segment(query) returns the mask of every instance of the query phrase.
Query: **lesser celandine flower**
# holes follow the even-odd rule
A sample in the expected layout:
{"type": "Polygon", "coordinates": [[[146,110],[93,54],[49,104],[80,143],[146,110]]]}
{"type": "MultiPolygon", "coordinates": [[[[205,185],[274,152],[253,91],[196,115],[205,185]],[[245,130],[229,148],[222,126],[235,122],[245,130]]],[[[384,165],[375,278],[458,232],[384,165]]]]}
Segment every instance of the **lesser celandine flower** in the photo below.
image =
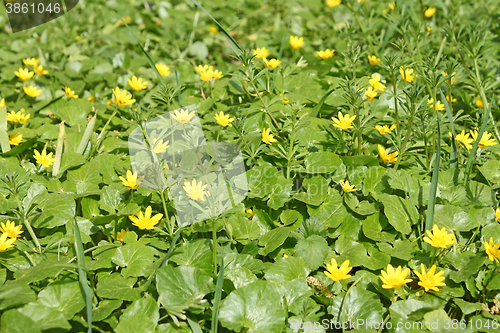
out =
{"type": "Polygon", "coordinates": [[[169,67],[164,64],[155,64],[156,69],[157,69],[161,76],[165,77],[171,74],[169,67]]]}
{"type": "Polygon", "coordinates": [[[29,58],[27,59],[23,59],[23,63],[27,66],[31,65],[32,66],[37,66],[39,62],[39,59],[33,58],[29,58]]]}
{"type": "Polygon", "coordinates": [[[34,73],[35,72],[29,71],[26,67],[25,69],[21,68],[20,67],[18,71],[15,71],[15,75],[21,79],[23,81],[25,81],[33,77],[34,73]]]}
{"type": "Polygon", "coordinates": [[[476,106],[477,104],[478,108],[483,108],[484,106],[484,105],[481,98],[478,98],[476,101],[476,106]]]}
{"type": "Polygon", "coordinates": [[[74,93],[76,92],[70,89],[72,88],[67,87],[63,87],[64,90],[67,97],[71,99],[72,98],[78,99],[76,98],[80,97],[74,93]]]}
{"type": "MultiPolygon", "coordinates": [[[[290,103],[289,102],[288,98],[287,97],[283,97],[281,100],[286,104],[290,103]]],[[[279,96],[281,96],[284,94],[280,92],[279,91],[279,96]]]]}
{"type": "Polygon", "coordinates": [[[329,58],[333,57],[335,50],[326,49],[326,50],[322,51],[324,50],[317,51],[316,54],[317,56],[324,60],[329,58]]]}
{"type": "Polygon", "coordinates": [[[303,37],[294,36],[290,36],[290,45],[295,49],[300,49],[302,46],[304,42],[304,41],[303,37]]]}
{"type": "Polygon", "coordinates": [[[5,224],[2,221],[0,224],[0,232],[7,234],[9,238],[16,238],[21,237],[21,233],[25,232],[20,229],[22,229],[22,225],[20,225],[16,226],[14,222],[7,220],[5,224]]]}
{"type": "Polygon", "coordinates": [[[406,279],[407,275],[408,275],[410,271],[407,267],[403,272],[401,266],[398,266],[396,270],[394,270],[394,267],[389,263],[385,271],[381,269],[381,274],[380,278],[384,284],[383,283],[382,288],[387,289],[398,289],[402,286],[412,281],[412,279],[406,279]]]}
{"type": "Polygon", "coordinates": [[[494,244],[493,238],[491,236],[489,242],[484,242],[485,250],[486,254],[487,254],[490,261],[494,261],[498,263],[500,258],[500,249],[499,251],[500,246],[500,242],[494,244]]]}
{"type": "Polygon", "coordinates": [[[397,161],[397,157],[399,153],[397,151],[389,154],[386,150],[382,145],[378,145],[378,151],[382,161],[387,164],[388,163],[393,163],[397,161]]]}
{"type": "Polygon", "coordinates": [[[134,91],[139,91],[143,90],[147,88],[148,83],[147,81],[143,81],[142,78],[139,78],[139,79],[135,76],[133,76],[132,79],[128,79],[128,83],[132,89],[136,90],[134,91]]]}
{"type": "Polygon", "coordinates": [[[207,70],[201,72],[200,74],[200,78],[202,81],[209,82],[209,81],[213,82],[223,77],[222,72],[218,70],[213,70],[212,66],[209,66],[211,67],[207,70]]]}
{"type": "MultiPolygon", "coordinates": [[[[469,133],[465,133],[465,131],[464,129],[461,133],[456,135],[456,141],[460,143],[459,144],[460,146],[470,150],[473,146],[472,145],[473,139],[469,137],[470,135],[469,133]]],[[[452,134],[453,133],[449,132],[450,141],[452,138],[452,134]]]]}
{"type": "Polygon", "coordinates": [[[371,56],[373,55],[368,55],[369,63],[374,66],[379,64],[381,62],[379,57],[378,59],[375,55],[371,56]]]}
{"type": "Polygon", "coordinates": [[[277,59],[273,59],[267,60],[265,57],[263,60],[266,68],[270,68],[270,70],[273,70],[281,64],[281,61],[277,59]]]}
{"type": "Polygon", "coordinates": [[[36,163],[48,168],[49,167],[57,160],[56,158],[52,158],[53,153],[51,153],[47,154],[46,150],[44,147],[41,154],[36,150],[34,150],[34,157],[36,161],[36,163]]]}
{"type": "Polygon", "coordinates": [[[382,125],[376,125],[375,128],[379,133],[383,135],[388,134],[389,134],[396,128],[396,124],[394,124],[389,127],[389,125],[385,125],[381,126],[382,125]]]}
{"type": "Polygon", "coordinates": [[[369,78],[369,83],[373,88],[375,90],[381,91],[383,92],[386,88],[386,86],[381,83],[381,78],[380,74],[376,73],[377,74],[372,74],[372,76],[373,77],[369,78]]]}
{"type": "Polygon", "coordinates": [[[499,222],[500,222],[500,207],[498,207],[495,212],[496,221],[499,222]]]}
{"type": "Polygon", "coordinates": [[[272,143],[277,141],[278,140],[274,139],[274,134],[272,134],[270,133],[271,129],[269,127],[268,129],[264,128],[263,127],[262,134],[262,141],[267,144],[272,145],[272,143]]]}
{"type": "Polygon", "coordinates": [[[344,180],[346,181],[340,181],[339,183],[344,192],[355,192],[356,190],[355,185],[351,185],[348,180],[344,180]]]}
{"type": "Polygon", "coordinates": [[[90,95],[92,96],[88,97],[87,101],[88,99],[88,101],[93,103],[94,101],[95,103],[95,96],[94,95],[90,95]]]}
{"type": "Polygon", "coordinates": [[[126,175],[126,179],[120,175],[119,178],[122,182],[123,185],[127,188],[132,190],[137,189],[138,186],[137,181],[137,172],[132,173],[132,171],[128,170],[127,169],[126,175]]]}
{"type": "Polygon", "coordinates": [[[394,10],[395,6],[395,3],[389,3],[388,5],[391,10],[394,10]]]}
{"type": "Polygon", "coordinates": [[[20,144],[23,140],[23,135],[18,133],[15,133],[9,136],[9,144],[13,146],[16,146],[20,144]]]}
{"type": "Polygon", "coordinates": [[[367,87],[369,88],[365,89],[365,94],[368,100],[371,101],[376,97],[378,96],[378,93],[372,88],[374,87],[367,87]]]}
{"type": "Polygon", "coordinates": [[[154,153],[159,154],[164,153],[169,146],[169,141],[163,142],[163,139],[158,140],[155,138],[154,140],[153,138],[154,149],[154,153]]]}
{"type": "Polygon", "coordinates": [[[27,95],[34,98],[35,97],[39,96],[41,94],[42,90],[30,85],[30,86],[23,87],[23,89],[26,95],[27,95]]]}
{"type": "Polygon", "coordinates": [[[39,66],[34,66],[34,72],[39,75],[41,76],[46,75],[50,72],[48,70],[44,70],[42,65],[37,65],[39,66]]]}
{"type": "Polygon", "coordinates": [[[341,4],[341,0],[326,0],[326,2],[327,6],[332,8],[341,4]]]}
{"type": "Polygon", "coordinates": [[[257,58],[263,59],[268,57],[270,53],[265,47],[261,47],[263,48],[257,48],[253,50],[253,55],[257,58]]]}
{"type": "MultiPolygon", "coordinates": [[[[117,232],[116,239],[117,240],[123,243],[123,238],[128,231],[129,233],[129,231],[128,227],[126,230],[122,229],[120,230],[122,231],[117,232]]],[[[110,236],[114,239],[116,237],[113,235],[110,236]]]]}
{"type": "Polygon", "coordinates": [[[446,96],[446,99],[449,103],[450,101],[453,102],[457,102],[457,99],[450,95],[451,96],[446,96]]]}
{"type": "Polygon", "coordinates": [[[400,67],[399,71],[402,78],[406,81],[410,83],[414,82],[415,76],[413,73],[413,69],[406,68],[400,67]]]}
{"type": "MultiPolygon", "coordinates": [[[[451,75],[450,80],[449,78],[446,82],[450,83],[448,84],[453,84],[455,83],[455,79],[454,76],[456,73],[457,72],[453,72],[451,75]]],[[[443,75],[445,76],[449,76],[448,75],[447,71],[443,71],[443,75]]]]}
{"type": "Polygon", "coordinates": [[[352,276],[348,274],[352,269],[352,267],[349,267],[350,261],[348,260],[344,261],[339,268],[336,261],[333,257],[331,260],[331,264],[326,264],[327,271],[324,271],[324,274],[336,282],[342,280],[348,279],[348,278],[352,276]]]}
{"type": "Polygon", "coordinates": [[[136,214],[130,215],[129,218],[133,223],[132,224],[136,226],[140,229],[152,230],[156,224],[158,224],[163,215],[164,214],[157,214],[152,217],[152,208],[153,207],[149,206],[146,209],[144,215],[141,210],[140,212],[136,214]]]}
{"type": "Polygon", "coordinates": [[[208,28],[209,32],[213,34],[218,34],[219,32],[219,30],[215,27],[212,26],[208,28]]]}
{"type": "MultiPolygon", "coordinates": [[[[488,146],[493,146],[497,144],[496,140],[493,138],[491,138],[492,134],[493,133],[488,133],[488,131],[485,131],[482,136],[479,142],[478,147],[480,148],[484,148],[488,146]]],[[[475,131],[470,131],[474,141],[476,141],[478,137],[479,134],[478,131],[474,130],[475,131]]]]}
{"type": "Polygon", "coordinates": [[[0,252],[3,252],[10,248],[14,247],[13,243],[15,242],[16,238],[13,238],[7,239],[8,236],[7,233],[3,233],[0,237],[0,252]]]}
{"type": "Polygon", "coordinates": [[[428,7],[430,8],[427,8],[424,12],[425,17],[429,18],[433,16],[436,12],[436,8],[432,7],[428,7]]]}
{"type": "Polygon", "coordinates": [[[353,128],[352,123],[356,117],[356,115],[352,116],[352,117],[348,114],[343,115],[339,110],[338,114],[338,118],[332,117],[332,119],[334,122],[333,126],[339,128],[343,130],[347,130],[351,128],[353,128]]]}
{"type": "Polygon", "coordinates": [[[193,200],[198,201],[204,202],[205,200],[204,196],[209,196],[209,192],[204,190],[208,185],[209,184],[202,185],[202,181],[196,182],[197,181],[193,178],[191,184],[189,181],[185,179],[183,188],[186,193],[187,196],[193,200]]]}
{"type": "Polygon", "coordinates": [[[182,124],[186,124],[190,122],[191,120],[195,115],[195,111],[190,112],[186,109],[181,109],[180,111],[178,110],[173,111],[173,115],[171,112],[170,114],[172,118],[182,124]]]}
{"type": "Polygon", "coordinates": [[[445,278],[443,277],[444,271],[441,271],[436,274],[436,269],[437,269],[436,265],[432,265],[430,269],[426,273],[425,265],[421,262],[421,273],[415,270],[414,269],[414,273],[418,276],[419,280],[418,285],[424,288],[427,293],[430,289],[434,291],[439,292],[439,287],[445,286],[447,285],[443,282],[445,278]]]}
{"type": "Polygon", "coordinates": [[[425,230],[428,237],[424,237],[423,240],[428,243],[432,246],[436,248],[446,248],[451,245],[455,243],[454,237],[453,233],[448,233],[444,227],[440,230],[438,226],[435,223],[433,226],[432,232],[429,230],[425,230]]]}
{"type": "Polygon", "coordinates": [[[445,108],[444,104],[439,101],[436,101],[435,105],[434,103],[434,99],[432,98],[428,99],[427,98],[427,102],[430,108],[434,109],[434,108],[439,111],[445,110],[445,108]]]}
{"type": "Polygon", "coordinates": [[[116,89],[113,89],[114,98],[116,103],[121,107],[122,106],[131,105],[137,101],[133,98],[132,100],[132,95],[126,90],[122,90],[121,92],[119,87],[116,87],[116,89]]]}
{"type": "Polygon", "coordinates": [[[7,121],[23,124],[29,121],[29,120],[31,116],[30,114],[25,115],[24,113],[24,108],[17,112],[12,111],[8,113],[7,114],[7,121]]]}
{"type": "Polygon", "coordinates": [[[234,120],[234,118],[228,118],[231,116],[228,114],[224,114],[221,110],[219,114],[216,113],[215,116],[217,123],[224,127],[228,126],[232,127],[231,122],[235,121],[234,120]]]}

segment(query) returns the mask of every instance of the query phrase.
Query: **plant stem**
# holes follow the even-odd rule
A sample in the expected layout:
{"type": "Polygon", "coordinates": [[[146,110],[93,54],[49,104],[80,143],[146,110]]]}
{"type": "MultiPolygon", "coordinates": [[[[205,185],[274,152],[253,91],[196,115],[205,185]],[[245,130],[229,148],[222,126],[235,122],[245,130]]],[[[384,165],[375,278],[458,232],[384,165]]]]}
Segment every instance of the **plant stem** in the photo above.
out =
{"type": "Polygon", "coordinates": [[[400,162],[402,159],[404,152],[405,154],[406,147],[410,137],[414,120],[414,116],[412,113],[412,115],[410,118],[407,130],[403,144],[401,147],[400,151],[400,155],[395,164],[394,168],[396,171],[398,167],[400,162]]]}
{"type": "Polygon", "coordinates": [[[213,271],[214,275],[217,275],[217,248],[216,221],[215,219],[212,219],[212,231],[213,251],[213,271]]]}
{"type": "Polygon", "coordinates": [[[169,234],[172,238],[173,235],[173,232],[172,227],[170,224],[170,220],[168,214],[168,212],[166,206],[163,190],[159,191],[161,190],[158,191],[162,200],[163,207],[166,220],[167,220],[167,223],[166,223],[169,234]]]}
{"type": "Polygon", "coordinates": [[[265,109],[267,114],[270,116],[277,128],[280,128],[280,125],[272,114],[267,105],[263,99],[256,86],[252,79],[250,82],[253,88],[265,109]]]}
{"type": "Polygon", "coordinates": [[[356,107],[355,109],[356,121],[358,132],[358,155],[361,155],[362,141],[362,134],[361,121],[359,115],[359,107],[356,107]]]}

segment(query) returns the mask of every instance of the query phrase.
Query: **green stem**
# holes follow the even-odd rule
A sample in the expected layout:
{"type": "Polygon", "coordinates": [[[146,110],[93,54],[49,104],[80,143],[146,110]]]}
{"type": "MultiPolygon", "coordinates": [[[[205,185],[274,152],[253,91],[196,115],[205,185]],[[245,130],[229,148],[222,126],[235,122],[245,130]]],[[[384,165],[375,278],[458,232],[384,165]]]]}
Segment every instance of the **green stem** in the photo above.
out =
{"type": "Polygon", "coordinates": [[[358,132],[358,155],[361,155],[362,141],[362,134],[361,121],[359,115],[359,109],[357,106],[355,109],[356,121],[358,132]]]}
{"type": "Polygon", "coordinates": [[[276,119],[275,118],[260,94],[260,93],[252,79],[250,82],[254,90],[261,102],[265,109],[267,114],[270,116],[277,128],[280,128],[280,126],[276,119]]]}
{"type": "Polygon", "coordinates": [[[395,110],[396,127],[395,131],[397,140],[399,145],[401,144],[400,139],[400,124],[399,120],[398,103],[397,86],[397,82],[395,76],[394,71],[392,71],[392,76],[394,96],[395,110]]]}
{"type": "Polygon", "coordinates": [[[395,164],[394,168],[396,171],[398,167],[400,162],[401,162],[404,152],[405,154],[406,147],[410,137],[414,120],[414,116],[413,114],[410,118],[410,119],[405,137],[403,144],[401,147],[400,151],[400,155],[395,164]]]}
{"type": "Polygon", "coordinates": [[[158,191],[162,200],[163,207],[166,220],[167,229],[170,236],[171,237],[173,236],[173,232],[172,227],[170,224],[170,221],[168,216],[168,212],[166,206],[165,198],[163,192],[163,190],[159,191],[158,191]]]}
{"type": "Polygon", "coordinates": [[[217,248],[216,221],[215,219],[212,219],[212,231],[213,251],[213,271],[214,275],[217,275],[217,248]]]}
{"type": "Polygon", "coordinates": [[[24,210],[23,210],[17,194],[15,196],[19,211],[19,212],[23,214],[23,223],[25,226],[38,249],[38,252],[41,253],[41,246],[37,237],[33,230],[29,221],[26,217],[25,214],[24,210]]]}
{"type": "Polygon", "coordinates": [[[334,154],[336,153],[339,147],[343,140],[343,131],[341,130],[340,134],[340,138],[335,149],[334,154]]]}

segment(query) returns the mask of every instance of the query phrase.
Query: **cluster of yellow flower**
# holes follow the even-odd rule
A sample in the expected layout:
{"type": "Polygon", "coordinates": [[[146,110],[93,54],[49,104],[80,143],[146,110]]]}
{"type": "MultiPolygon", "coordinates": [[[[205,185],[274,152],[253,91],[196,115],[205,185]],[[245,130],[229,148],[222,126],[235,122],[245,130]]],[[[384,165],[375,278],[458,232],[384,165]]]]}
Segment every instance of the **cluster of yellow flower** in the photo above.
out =
{"type": "MultiPolygon", "coordinates": [[[[479,134],[477,130],[470,130],[470,133],[465,133],[464,129],[460,134],[456,135],[456,140],[460,146],[465,148],[469,150],[473,148],[472,143],[477,140],[479,134]]],[[[488,146],[493,146],[497,144],[496,139],[492,137],[492,133],[488,133],[488,131],[485,131],[482,136],[477,146],[482,149],[488,146]]],[[[452,135],[450,131],[449,134],[450,140],[452,139],[452,135]]]]}
{"type": "Polygon", "coordinates": [[[273,70],[281,64],[281,61],[277,59],[272,59],[268,60],[267,57],[269,56],[270,52],[264,47],[260,48],[258,48],[253,50],[253,55],[257,58],[263,59],[265,67],[271,69],[269,70],[273,70]]]}
{"type": "MultiPolygon", "coordinates": [[[[23,82],[27,81],[33,77],[35,73],[40,76],[47,75],[49,72],[46,70],[44,70],[42,65],[39,65],[39,59],[34,58],[29,59],[23,59],[23,63],[27,66],[32,66],[34,70],[30,72],[28,68],[19,68],[19,70],[14,72],[16,76],[20,78],[23,82]]],[[[40,95],[42,91],[36,87],[32,85],[24,86],[23,84],[23,89],[26,95],[32,97],[36,97],[40,95]]]]}
{"type": "Polygon", "coordinates": [[[213,66],[204,65],[204,66],[198,65],[200,66],[195,67],[195,69],[198,73],[200,75],[200,79],[205,82],[212,82],[212,83],[219,79],[223,77],[222,72],[213,69],[213,66]]]}
{"type": "Polygon", "coordinates": [[[381,75],[377,73],[376,74],[372,74],[372,76],[369,80],[370,87],[369,87],[365,90],[365,94],[368,100],[371,101],[376,97],[380,95],[380,93],[384,91],[387,87],[381,82],[385,82],[386,81],[381,81],[381,75]]]}
{"type": "Polygon", "coordinates": [[[0,237],[0,252],[3,252],[10,248],[14,247],[13,243],[15,242],[18,237],[21,237],[21,233],[23,233],[22,229],[22,225],[16,226],[14,222],[7,220],[5,223],[3,222],[0,223],[0,231],[2,234],[0,237]]]}

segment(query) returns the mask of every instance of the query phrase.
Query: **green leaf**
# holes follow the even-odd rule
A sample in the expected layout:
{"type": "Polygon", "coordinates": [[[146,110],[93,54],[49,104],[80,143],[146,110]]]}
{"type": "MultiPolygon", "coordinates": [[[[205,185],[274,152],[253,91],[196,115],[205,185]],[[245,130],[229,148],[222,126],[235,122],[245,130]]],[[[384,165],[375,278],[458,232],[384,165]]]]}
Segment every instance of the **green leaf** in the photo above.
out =
{"type": "Polygon", "coordinates": [[[147,333],[154,332],[156,326],[156,322],[152,321],[152,319],[146,314],[139,313],[141,314],[134,314],[133,316],[127,317],[120,319],[120,321],[114,330],[114,332],[119,333],[147,333]]]}
{"type": "Polygon", "coordinates": [[[80,99],[70,99],[67,105],[57,109],[54,109],[54,114],[59,118],[66,121],[70,126],[75,126],[79,125],[83,126],[87,124],[87,116],[91,109],[91,103],[85,99],[78,98],[80,99]]]}
{"type": "Polygon", "coordinates": [[[346,298],[339,295],[334,300],[332,306],[328,307],[328,312],[333,315],[333,320],[341,322],[346,322],[350,321],[354,322],[361,319],[366,321],[364,322],[379,322],[383,321],[383,307],[378,295],[365,289],[360,286],[355,286],[346,298]]]}
{"type": "Polygon", "coordinates": [[[409,234],[411,231],[411,210],[415,211],[415,207],[411,204],[409,200],[405,200],[399,196],[386,194],[385,193],[379,196],[379,201],[383,204],[384,208],[384,212],[387,217],[390,224],[398,231],[405,234],[409,234]]]}
{"type": "Polygon", "coordinates": [[[320,267],[323,263],[325,259],[329,252],[329,248],[328,243],[323,237],[317,235],[313,235],[303,239],[299,240],[295,248],[296,252],[295,255],[304,259],[306,266],[309,270],[313,271],[320,267]]]}
{"type": "Polygon", "coordinates": [[[35,322],[40,329],[45,330],[53,328],[59,328],[69,330],[71,329],[71,326],[62,313],[50,307],[43,305],[38,302],[33,302],[35,303],[30,303],[17,310],[35,322]]]}
{"type": "Polygon", "coordinates": [[[196,268],[183,266],[174,267],[170,266],[165,266],[158,269],[156,276],[157,285],[156,285],[160,301],[169,314],[183,318],[185,311],[192,307],[200,307],[205,295],[212,291],[213,285],[212,278],[196,268]]]}
{"type": "Polygon", "coordinates": [[[292,179],[286,179],[282,177],[282,178],[275,179],[274,185],[272,189],[269,197],[268,206],[274,209],[278,209],[282,207],[289,200],[292,189],[293,183],[292,179]]]}
{"type": "Polygon", "coordinates": [[[327,198],[328,194],[328,181],[322,176],[314,176],[316,177],[308,178],[304,179],[303,185],[307,192],[300,192],[293,196],[294,199],[298,200],[310,205],[318,206],[327,198]]]}
{"type": "Polygon", "coordinates": [[[284,242],[288,237],[291,231],[290,227],[280,227],[271,230],[264,235],[260,237],[259,241],[259,245],[264,246],[261,250],[260,248],[259,253],[264,256],[271,252],[275,250],[284,243],[284,242]]]}
{"type": "Polygon", "coordinates": [[[112,313],[122,305],[123,301],[121,300],[102,300],[98,305],[96,308],[92,309],[92,317],[95,322],[101,321],[109,317],[112,313]]]}
{"type": "Polygon", "coordinates": [[[96,173],[94,168],[90,164],[86,164],[76,170],[68,171],[67,176],[68,181],[73,183],[76,188],[76,193],[81,193],[99,190],[99,184],[102,180],[101,176],[97,173],[96,173]]]}
{"type": "Polygon", "coordinates": [[[120,190],[114,189],[108,186],[104,186],[102,189],[101,197],[99,201],[100,207],[102,209],[106,211],[111,214],[115,214],[119,207],[122,199],[120,194],[120,190]]]}
{"type": "Polygon", "coordinates": [[[491,183],[495,184],[500,183],[500,161],[496,159],[493,159],[488,161],[481,166],[478,167],[478,168],[483,176],[491,183]]]}
{"type": "Polygon", "coordinates": [[[222,326],[234,331],[239,332],[246,327],[248,333],[275,333],[282,332],[285,322],[286,315],[281,305],[280,296],[271,283],[263,281],[258,281],[235,290],[228,295],[223,301],[220,311],[219,318],[222,326]]]}
{"type": "Polygon", "coordinates": [[[334,172],[342,163],[341,159],[335,153],[329,152],[314,152],[309,154],[308,154],[304,161],[306,172],[310,174],[322,174],[334,172]]]}
{"type": "Polygon", "coordinates": [[[310,271],[306,266],[304,259],[297,257],[290,257],[278,260],[266,271],[265,275],[265,279],[269,281],[278,283],[284,281],[291,281],[298,278],[306,278],[310,271]]]}
{"type": "Polygon", "coordinates": [[[112,274],[110,277],[104,280],[97,283],[97,293],[101,298],[114,299],[129,301],[133,301],[141,297],[141,291],[137,288],[133,288],[137,280],[136,278],[125,278],[120,275],[116,274],[112,274]]]}
{"type": "Polygon", "coordinates": [[[44,259],[36,265],[24,270],[17,271],[15,275],[16,280],[16,284],[25,283],[27,284],[43,280],[49,277],[53,277],[63,269],[74,269],[77,267],[76,264],[71,264],[64,261],[53,260],[49,259],[44,259]]]}
{"type": "Polygon", "coordinates": [[[375,213],[379,212],[379,210],[378,205],[374,203],[370,203],[366,200],[358,201],[357,197],[356,196],[349,193],[345,193],[343,197],[344,197],[344,201],[347,207],[348,207],[354,212],[360,215],[366,216],[367,215],[371,215],[375,213]]]}
{"type": "Polygon", "coordinates": [[[48,193],[42,197],[38,207],[43,212],[39,216],[34,219],[31,225],[36,228],[53,228],[73,221],[73,210],[75,206],[74,200],[69,199],[72,207],[68,206],[67,202],[62,195],[54,193],[48,193]]]}
{"type": "Polygon", "coordinates": [[[212,251],[210,247],[210,242],[206,239],[198,239],[196,240],[189,241],[175,248],[175,249],[170,258],[170,260],[181,266],[195,267],[201,270],[204,274],[210,275],[213,269],[212,257],[212,251]]]}
{"type": "Polygon", "coordinates": [[[82,310],[85,306],[84,298],[81,291],[80,284],[78,281],[59,281],[49,285],[38,294],[38,301],[43,305],[58,311],[62,312],[66,319],[71,319],[74,315],[82,310]]]}
{"type": "Polygon", "coordinates": [[[381,241],[386,242],[393,243],[397,235],[397,233],[393,230],[383,230],[386,229],[391,228],[388,223],[388,221],[384,214],[378,212],[369,216],[363,221],[362,226],[363,234],[368,238],[377,241],[381,241]]]}
{"type": "Polygon", "coordinates": [[[440,228],[445,227],[449,231],[468,231],[475,228],[479,226],[478,222],[473,220],[468,213],[465,212],[459,207],[451,205],[436,205],[435,208],[434,219],[434,223],[440,227],[440,228]]]}
{"type": "Polygon", "coordinates": [[[240,288],[246,285],[256,281],[258,280],[255,274],[253,273],[248,269],[244,267],[239,266],[225,272],[224,277],[225,278],[230,279],[233,284],[235,288],[236,289],[240,288]]]}
{"type": "Polygon", "coordinates": [[[320,236],[324,238],[326,237],[328,233],[325,229],[325,225],[319,218],[315,216],[311,216],[310,218],[302,222],[297,231],[299,233],[305,238],[310,237],[308,236],[316,235],[320,236]]]}
{"type": "Polygon", "coordinates": [[[35,292],[31,289],[29,285],[20,283],[19,284],[11,285],[7,284],[3,286],[0,290],[0,310],[4,310],[12,307],[36,301],[36,296],[35,292]]]}
{"type": "Polygon", "coordinates": [[[5,312],[2,314],[0,322],[1,332],[4,333],[41,333],[39,326],[29,317],[23,314],[17,310],[13,309],[5,312]]]}
{"type": "Polygon", "coordinates": [[[142,243],[137,242],[135,243],[130,243],[116,249],[115,253],[111,259],[114,263],[121,267],[126,267],[121,272],[122,276],[126,278],[129,277],[135,277],[144,276],[151,272],[153,260],[153,254],[150,248],[142,243]]]}
{"type": "Polygon", "coordinates": [[[61,160],[61,164],[58,176],[61,176],[66,170],[74,168],[83,165],[86,161],[84,157],[80,154],[73,152],[64,152],[62,155],[61,160]]]}
{"type": "Polygon", "coordinates": [[[235,213],[227,220],[228,232],[232,235],[233,239],[244,245],[251,241],[251,240],[259,238],[263,233],[259,225],[255,222],[253,218],[249,219],[242,214],[235,213]]]}
{"type": "Polygon", "coordinates": [[[387,243],[377,243],[378,248],[383,252],[397,258],[408,261],[414,257],[415,251],[414,245],[408,240],[403,240],[397,239],[392,246],[387,243]]]}
{"type": "Polygon", "coordinates": [[[316,207],[308,205],[308,209],[307,210],[310,216],[316,216],[327,226],[331,228],[336,228],[342,223],[343,219],[347,212],[343,204],[343,199],[341,195],[336,191],[326,197],[328,198],[320,205],[316,207]]]}

